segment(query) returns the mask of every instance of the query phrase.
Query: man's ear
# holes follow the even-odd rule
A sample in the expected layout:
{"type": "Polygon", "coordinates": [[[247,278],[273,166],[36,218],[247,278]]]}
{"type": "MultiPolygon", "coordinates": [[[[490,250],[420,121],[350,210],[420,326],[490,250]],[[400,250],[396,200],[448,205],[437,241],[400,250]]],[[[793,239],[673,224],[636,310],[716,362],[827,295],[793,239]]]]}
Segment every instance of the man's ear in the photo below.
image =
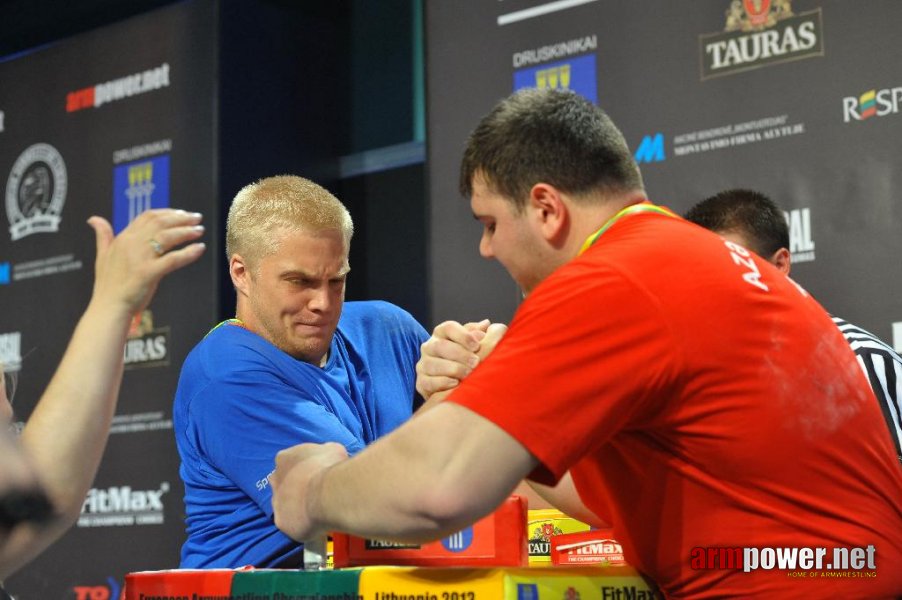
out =
{"type": "Polygon", "coordinates": [[[787,248],[783,247],[778,250],[770,257],[769,261],[777,267],[780,271],[786,275],[789,275],[791,270],[791,253],[787,248]]]}
{"type": "Polygon", "coordinates": [[[229,270],[231,279],[236,290],[240,293],[245,296],[249,295],[248,287],[249,289],[251,275],[249,266],[243,257],[238,254],[233,254],[229,262],[229,270]]]}
{"type": "Polygon", "coordinates": [[[530,213],[530,217],[540,233],[545,239],[554,244],[561,242],[570,226],[569,219],[569,210],[562,198],[560,191],[554,186],[544,183],[537,183],[531,188],[526,208],[530,213]]]}

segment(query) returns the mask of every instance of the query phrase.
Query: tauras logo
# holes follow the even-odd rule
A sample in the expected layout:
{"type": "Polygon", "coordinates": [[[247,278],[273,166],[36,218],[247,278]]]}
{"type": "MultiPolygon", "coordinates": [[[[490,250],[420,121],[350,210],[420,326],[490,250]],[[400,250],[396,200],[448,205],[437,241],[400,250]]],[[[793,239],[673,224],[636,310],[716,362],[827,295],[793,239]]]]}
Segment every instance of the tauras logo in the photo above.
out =
{"type": "MultiPolygon", "coordinates": [[[[559,526],[553,522],[540,522],[533,529],[533,531],[528,540],[528,552],[530,556],[550,556],[550,538],[557,535],[561,535],[563,532],[559,526]]],[[[528,525],[531,527],[533,522],[528,525]]]]}
{"type": "Polygon", "coordinates": [[[820,9],[797,14],[793,13],[790,4],[791,0],[746,0],[741,3],[734,0],[726,15],[726,24],[724,33],[705,34],[700,36],[701,72],[702,80],[778,63],[823,55],[823,38],[822,15],[820,9]]]}
{"type": "Polygon", "coordinates": [[[550,556],[550,542],[546,541],[542,541],[528,540],[528,554],[531,556],[550,556]]]}
{"type": "Polygon", "coordinates": [[[876,116],[880,117],[898,113],[902,102],[902,87],[878,89],[871,89],[856,97],[846,97],[842,98],[843,108],[843,116],[845,124],[851,121],[861,121],[876,116]]]}
{"type": "Polygon", "coordinates": [[[137,363],[155,363],[166,359],[167,355],[167,338],[165,334],[161,334],[142,338],[128,340],[126,344],[124,359],[126,365],[134,365],[137,363]]]}
{"type": "Polygon", "coordinates": [[[127,368],[165,366],[169,364],[167,348],[169,337],[169,327],[155,329],[153,325],[153,315],[149,309],[135,315],[133,319],[124,351],[124,362],[127,368]]]}

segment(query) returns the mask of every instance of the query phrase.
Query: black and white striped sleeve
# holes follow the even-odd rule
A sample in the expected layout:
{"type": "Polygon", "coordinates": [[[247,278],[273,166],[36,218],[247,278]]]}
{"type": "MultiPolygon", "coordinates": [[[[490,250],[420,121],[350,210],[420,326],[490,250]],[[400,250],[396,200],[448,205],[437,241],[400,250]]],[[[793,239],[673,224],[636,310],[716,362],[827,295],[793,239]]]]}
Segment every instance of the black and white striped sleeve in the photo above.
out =
{"type": "Polygon", "coordinates": [[[902,357],[891,347],[869,332],[834,316],[833,319],[854,352],[871,385],[891,434],[900,463],[902,463],[902,420],[899,415],[902,411],[902,357]]]}

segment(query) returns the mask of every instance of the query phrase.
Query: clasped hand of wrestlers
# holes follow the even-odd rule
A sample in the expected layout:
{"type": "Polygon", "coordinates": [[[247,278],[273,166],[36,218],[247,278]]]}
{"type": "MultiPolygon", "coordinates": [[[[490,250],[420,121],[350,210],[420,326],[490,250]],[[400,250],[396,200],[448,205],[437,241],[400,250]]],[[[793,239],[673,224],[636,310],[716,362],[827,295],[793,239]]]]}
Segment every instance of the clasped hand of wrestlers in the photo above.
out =
{"type": "Polygon", "coordinates": [[[431,337],[421,345],[421,356],[416,365],[417,378],[416,389],[426,401],[431,403],[442,400],[489,355],[507,331],[507,326],[501,323],[492,323],[487,319],[478,322],[472,322],[464,324],[454,321],[446,321],[435,327],[431,337]]]}
{"type": "Polygon", "coordinates": [[[87,222],[95,231],[97,251],[95,265],[95,277],[92,301],[99,303],[112,310],[123,309],[130,314],[143,310],[151,299],[161,279],[166,275],[198,259],[204,251],[205,245],[201,243],[193,243],[179,247],[200,237],[204,231],[201,214],[175,209],[151,209],[141,214],[115,238],[111,224],[103,217],[93,216],[87,222]]]}
{"type": "MultiPolygon", "coordinates": [[[[328,524],[317,521],[317,503],[322,490],[323,475],[332,467],[346,460],[348,456],[344,447],[336,443],[320,444],[301,444],[279,452],[276,457],[276,468],[270,480],[275,523],[281,531],[296,541],[310,540],[327,533],[328,524]]],[[[453,390],[494,348],[507,330],[504,324],[492,324],[488,320],[463,324],[448,320],[435,328],[432,337],[421,346],[421,359],[417,363],[417,391],[429,402],[438,401],[453,390]]]]}

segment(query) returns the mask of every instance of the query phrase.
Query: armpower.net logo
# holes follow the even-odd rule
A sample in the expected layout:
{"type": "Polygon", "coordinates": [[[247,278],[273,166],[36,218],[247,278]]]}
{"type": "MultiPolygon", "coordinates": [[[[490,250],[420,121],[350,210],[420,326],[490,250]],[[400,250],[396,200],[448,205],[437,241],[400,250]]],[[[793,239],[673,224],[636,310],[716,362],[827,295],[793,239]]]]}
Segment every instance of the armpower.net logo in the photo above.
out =
{"type": "Polygon", "coordinates": [[[103,105],[137,95],[160,89],[170,85],[170,67],[168,63],[163,63],[157,67],[106,82],[87,87],[68,93],[66,97],[66,112],[70,113],[89,108],[98,108],[103,105]]]}
{"type": "Polygon", "coordinates": [[[838,578],[871,578],[877,576],[876,559],[876,549],[872,544],[864,548],[858,547],[835,547],[830,549],[823,547],[696,547],[690,551],[690,568],[697,570],[741,570],[747,573],[755,571],[786,571],[788,576],[803,577],[838,578]]]}

